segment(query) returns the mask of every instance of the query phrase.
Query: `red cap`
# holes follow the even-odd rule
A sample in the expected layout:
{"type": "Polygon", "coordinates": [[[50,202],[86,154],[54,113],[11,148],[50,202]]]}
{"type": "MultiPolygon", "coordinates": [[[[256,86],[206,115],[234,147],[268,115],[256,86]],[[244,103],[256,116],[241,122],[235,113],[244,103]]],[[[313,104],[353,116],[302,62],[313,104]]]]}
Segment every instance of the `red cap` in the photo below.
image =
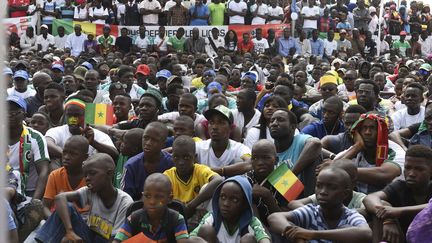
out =
{"type": "Polygon", "coordinates": [[[407,32],[406,31],[402,31],[401,30],[400,35],[402,35],[406,36],[407,34],[407,32]]]}
{"type": "Polygon", "coordinates": [[[150,68],[145,64],[141,64],[137,67],[136,74],[139,73],[140,73],[147,76],[148,75],[150,74],[150,68]]]}

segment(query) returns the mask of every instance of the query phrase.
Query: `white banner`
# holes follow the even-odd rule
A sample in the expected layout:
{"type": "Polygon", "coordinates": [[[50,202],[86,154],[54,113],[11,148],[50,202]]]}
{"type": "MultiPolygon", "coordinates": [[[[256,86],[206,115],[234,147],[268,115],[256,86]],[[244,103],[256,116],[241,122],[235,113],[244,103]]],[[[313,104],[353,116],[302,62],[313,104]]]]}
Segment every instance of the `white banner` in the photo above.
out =
{"type": "Polygon", "coordinates": [[[17,33],[19,37],[20,35],[24,33],[29,25],[34,27],[35,29],[36,27],[37,19],[37,15],[33,15],[31,16],[12,18],[7,18],[2,20],[6,30],[8,33],[13,32],[17,33]]]}

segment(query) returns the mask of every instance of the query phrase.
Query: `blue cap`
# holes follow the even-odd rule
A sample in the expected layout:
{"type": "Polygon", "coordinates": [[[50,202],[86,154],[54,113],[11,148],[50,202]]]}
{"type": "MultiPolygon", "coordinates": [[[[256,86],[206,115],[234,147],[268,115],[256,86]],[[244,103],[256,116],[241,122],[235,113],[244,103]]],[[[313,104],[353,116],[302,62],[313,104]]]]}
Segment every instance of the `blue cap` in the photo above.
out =
{"type": "Polygon", "coordinates": [[[18,96],[12,95],[13,96],[8,96],[7,99],[8,102],[12,102],[19,106],[20,107],[25,111],[27,111],[27,105],[24,99],[18,96]]]}
{"type": "Polygon", "coordinates": [[[217,89],[219,92],[220,94],[222,91],[222,85],[218,82],[214,81],[210,83],[207,87],[207,92],[213,89],[217,89]]]}
{"type": "Polygon", "coordinates": [[[86,61],[87,62],[84,62],[80,65],[83,66],[89,70],[92,70],[93,69],[93,65],[90,63],[86,61]]]}
{"type": "Polygon", "coordinates": [[[11,68],[7,67],[5,67],[3,71],[3,75],[13,75],[13,72],[11,68]]]}
{"type": "Polygon", "coordinates": [[[213,70],[208,70],[204,72],[203,75],[204,76],[211,76],[215,77],[216,75],[215,71],[213,70]]]}
{"type": "Polygon", "coordinates": [[[19,70],[15,72],[13,76],[13,79],[20,78],[24,78],[22,79],[28,80],[29,78],[29,76],[27,72],[23,70],[19,70]]]}
{"type": "Polygon", "coordinates": [[[61,64],[55,63],[57,64],[53,64],[51,68],[53,71],[53,69],[57,69],[61,71],[62,72],[64,72],[64,68],[61,64]]]}
{"type": "Polygon", "coordinates": [[[257,78],[257,75],[253,72],[246,72],[243,76],[242,78],[248,77],[249,78],[255,82],[256,82],[257,78]]]}
{"type": "Polygon", "coordinates": [[[169,70],[163,69],[156,73],[156,78],[159,78],[160,77],[168,79],[169,78],[172,76],[171,72],[169,70]]]}

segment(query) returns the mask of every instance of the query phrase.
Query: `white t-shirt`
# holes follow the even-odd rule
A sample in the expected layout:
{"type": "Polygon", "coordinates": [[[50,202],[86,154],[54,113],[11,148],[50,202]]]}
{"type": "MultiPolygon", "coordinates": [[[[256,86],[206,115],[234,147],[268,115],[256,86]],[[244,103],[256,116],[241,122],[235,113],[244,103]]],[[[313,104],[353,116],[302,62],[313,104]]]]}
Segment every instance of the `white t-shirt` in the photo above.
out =
{"type": "Polygon", "coordinates": [[[263,38],[260,40],[255,39],[257,38],[253,38],[252,41],[254,44],[254,52],[257,54],[262,54],[266,51],[265,50],[269,48],[268,42],[267,39],[263,38]]]}
{"type": "Polygon", "coordinates": [[[213,150],[210,145],[211,139],[210,139],[196,143],[196,152],[198,161],[202,164],[206,165],[210,167],[220,167],[234,164],[237,162],[242,161],[242,158],[246,157],[250,157],[251,151],[248,147],[238,142],[234,141],[230,139],[227,148],[224,152],[219,158],[215,155],[213,150]]]}
{"type": "MultiPolygon", "coordinates": [[[[303,14],[307,17],[312,17],[318,15],[319,15],[319,8],[318,6],[314,6],[311,8],[308,6],[306,6],[302,8],[301,12],[302,16],[303,14]]],[[[308,28],[317,29],[317,20],[314,20],[304,19],[303,28],[308,28]]]]}
{"type": "Polygon", "coordinates": [[[49,45],[53,45],[55,44],[55,40],[53,36],[51,34],[47,34],[47,38],[46,39],[41,35],[37,36],[36,39],[36,46],[41,45],[42,47],[42,51],[46,52],[49,46],[49,45]]]}
{"type": "MultiPolygon", "coordinates": [[[[271,16],[279,16],[284,14],[283,9],[281,7],[277,6],[274,8],[270,6],[268,8],[268,15],[271,16]]],[[[269,24],[281,24],[282,22],[282,20],[272,20],[267,22],[269,24]]]]}
{"type": "Polygon", "coordinates": [[[80,6],[76,6],[74,10],[74,19],[87,19],[88,17],[88,9],[86,7],[82,8],[80,6]]]}
{"type": "Polygon", "coordinates": [[[62,37],[58,36],[54,37],[54,44],[55,48],[59,49],[63,49],[65,47],[67,39],[67,35],[65,35],[62,37]]]}
{"type": "Polygon", "coordinates": [[[257,125],[259,122],[259,121],[261,114],[257,109],[255,109],[255,113],[251,120],[250,120],[248,124],[244,124],[244,117],[243,113],[239,112],[238,109],[236,109],[232,111],[232,112],[234,120],[234,124],[241,129],[245,128],[248,129],[252,127],[257,125]]]}
{"type": "Polygon", "coordinates": [[[128,194],[121,190],[117,188],[117,197],[115,202],[110,208],[106,208],[103,202],[99,196],[95,193],[94,193],[86,186],[76,190],[79,194],[80,198],[80,202],[82,206],[90,206],[90,209],[87,221],[87,225],[95,232],[104,237],[108,239],[115,235],[123,224],[126,216],[126,212],[129,207],[133,202],[133,200],[128,194]]]}
{"type": "Polygon", "coordinates": [[[420,106],[420,111],[418,114],[414,115],[409,115],[407,109],[407,108],[394,112],[391,116],[394,126],[394,131],[400,130],[400,129],[409,127],[410,125],[422,122],[424,119],[425,108],[422,106],[420,106]]]}
{"type": "MultiPolygon", "coordinates": [[[[252,149],[252,146],[260,139],[259,137],[260,133],[260,129],[256,127],[252,127],[247,130],[246,136],[243,142],[243,144],[249,148],[250,149],[252,149]]],[[[266,131],[266,139],[272,142],[273,144],[274,140],[271,136],[269,128],[267,126],[266,131]]]]}
{"type": "Polygon", "coordinates": [[[32,96],[36,95],[36,91],[32,89],[28,88],[27,89],[25,92],[21,93],[17,91],[16,91],[15,87],[11,87],[13,88],[8,88],[7,91],[8,96],[15,95],[13,96],[18,96],[24,99],[25,99],[32,96]]]}
{"type": "MultiPolygon", "coordinates": [[[[161,5],[160,5],[159,1],[154,0],[150,1],[148,0],[144,0],[138,5],[139,10],[142,9],[152,10],[161,9],[161,5]]],[[[146,24],[158,24],[158,14],[150,14],[146,15],[142,15],[143,23],[146,24]]]]}
{"type": "MultiPolygon", "coordinates": [[[[228,7],[230,10],[238,12],[242,12],[243,10],[247,10],[247,4],[243,1],[241,1],[238,3],[233,0],[229,2],[228,7]]],[[[239,15],[234,15],[236,16],[230,16],[229,19],[229,23],[232,24],[244,24],[244,17],[239,15]]]]}
{"type": "Polygon", "coordinates": [[[71,33],[68,37],[65,46],[65,48],[70,48],[71,50],[71,56],[75,56],[76,57],[80,55],[83,50],[84,52],[84,41],[88,38],[86,37],[88,36],[83,33],[82,32],[80,36],[78,36],[77,37],[75,33],[71,33]]]}
{"type": "MultiPolygon", "coordinates": [[[[257,14],[262,15],[267,15],[268,13],[268,7],[266,4],[262,3],[258,8],[258,10],[257,14]]],[[[253,18],[251,23],[252,25],[256,25],[265,24],[266,19],[262,18],[258,16],[253,18]]],[[[250,7],[250,11],[253,13],[256,11],[257,5],[258,4],[255,4],[250,7]]]]}
{"type": "MultiPolygon", "coordinates": [[[[217,57],[217,53],[213,48],[210,43],[210,41],[208,37],[204,39],[206,44],[205,48],[206,52],[209,57],[213,58],[217,57]]],[[[217,51],[218,46],[219,47],[224,47],[225,45],[225,41],[223,37],[219,36],[218,36],[217,40],[213,39],[213,38],[211,35],[210,37],[213,41],[215,45],[217,51]]]]}
{"type": "Polygon", "coordinates": [[[158,34],[154,40],[154,44],[155,46],[159,46],[159,50],[163,52],[166,52],[167,50],[167,44],[168,38],[166,35],[162,40],[158,34]],[[161,41],[163,41],[162,45],[161,43],[160,45],[161,41]]]}
{"type": "MultiPolygon", "coordinates": [[[[58,126],[59,127],[50,128],[46,133],[45,137],[49,138],[48,137],[53,139],[56,145],[63,149],[66,142],[72,135],[69,130],[69,128],[67,124],[66,125],[58,126]]],[[[106,134],[96,129],[93,129],[94,133],[94,140],[101,144],[107,145],[115,148],[115,147],[110,137],[106,134]]],[[[94,147],[90,146],[89,147],[88,154],[89,156],[94,154],[98,152],[96,150],[94,147]]]]}
{"type": "Polygon", "coordinates": [[[125,12],[125,4],[121,3],[117,3],[117,17],[120,21],[121,17],[122,13],[124,16],[125,12]]]}
{"type": "Polygon", "coordinates": [[[134,42],[134,43],[138,48],[143,49],[147,49],[149,45],[153,45],[153,43],[152,39],[149,38],[149,36],[145,36],[145,38],[143,39],[138,35],[134,42]]]}
{"type": "Polygon", "coordinates": [[[334,40],[330,42],[328,39],[326,39],[323,41],[324,45],[324,51],[326,56],[330,57],[335,49],[336,51],[337,49],[337,42],[333,39],[334,40]]]}
{"type": "MultiPolygon", "coordinates": [[[[94,7],[89,8],[89,16],[92,17],[98,17],[107,16],[109,15],[108,10],[108,9],[101,6],[100,8],[94,7]]],[[[105,20],[97,19],[98,20],[93,20],[92,23],[99,24],[105,24],[105,20]]]]}
{"type": "MultiPolygon", "coordinates": [[[[163,114],[158,116],[158,120],[161,121],[170,121],[174,122],[180,115],[179,112],[175,111],[174,112],[170,112],[166,113],[163,114]]],[[[195,113],[195,117],[194,124],[195,128],[198,124],[200,124],[207,119],[202,115],[197,113],[195,113]]]]}

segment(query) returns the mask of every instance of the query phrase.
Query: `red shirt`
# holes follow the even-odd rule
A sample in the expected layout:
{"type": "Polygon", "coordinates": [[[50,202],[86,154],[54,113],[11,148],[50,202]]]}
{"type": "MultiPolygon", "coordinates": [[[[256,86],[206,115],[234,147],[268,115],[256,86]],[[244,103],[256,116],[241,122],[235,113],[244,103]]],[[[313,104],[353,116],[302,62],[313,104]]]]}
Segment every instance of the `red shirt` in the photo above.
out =
{"type": "MultiPolygon", "coordinates": [[[[8,0],[8,6],[12,6],[17,7],[22,6],[26,6],[30,5],[30,0],[8,0]]],[[[22,17],[27,16],[27,14],[26,10],[21,10],[19,11],[10,11],[10,16],[11,18],[18,17],[22,17]]]]}
{"type": "Polygon", "coordinates": [[[242,41],[238,43],[238,50],[239,50],[241,54],[243,54],[247,52],[252,53],[254,47],[254,43],[252,41],[248,41],[246,44],[242,41]]]}

